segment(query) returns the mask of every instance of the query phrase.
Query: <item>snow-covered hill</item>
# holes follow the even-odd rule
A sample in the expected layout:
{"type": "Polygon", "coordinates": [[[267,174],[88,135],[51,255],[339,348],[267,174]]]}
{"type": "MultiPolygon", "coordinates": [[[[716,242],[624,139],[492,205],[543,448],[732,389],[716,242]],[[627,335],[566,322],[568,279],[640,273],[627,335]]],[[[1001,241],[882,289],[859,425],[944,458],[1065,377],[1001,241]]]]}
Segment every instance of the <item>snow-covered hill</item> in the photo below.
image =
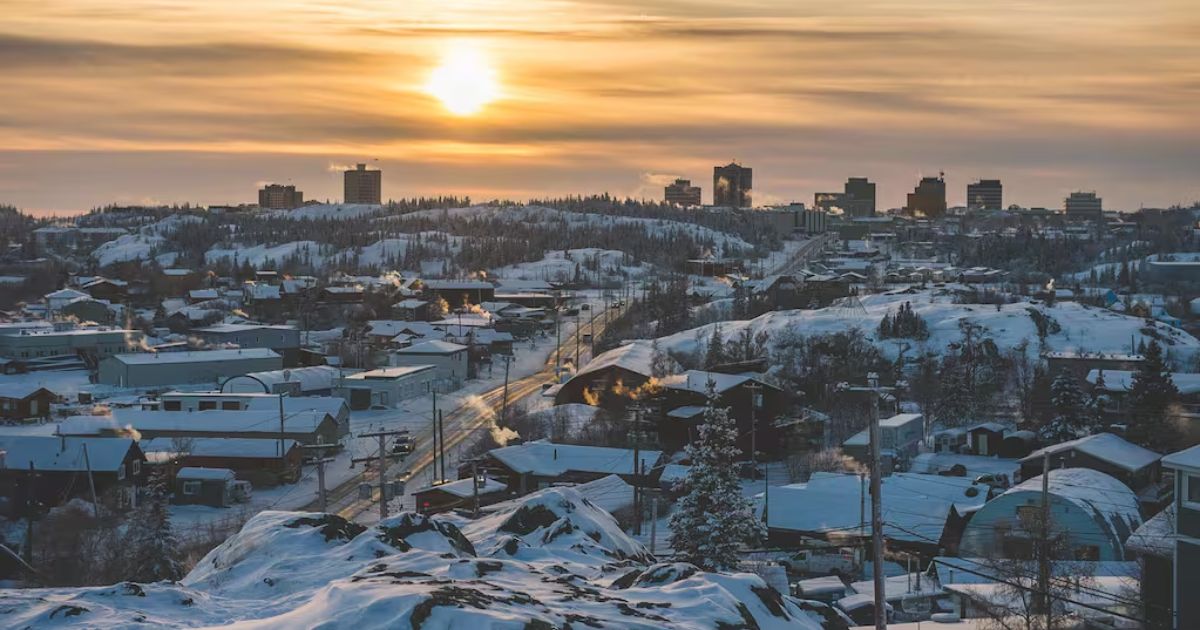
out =
{"type": "MultiPolygon", "coordinates": [[[[813,310],[773,311],[752,320],[719,323],[724,339],[735,338],[747,327],[755,334],[765,330],[774,340],[789,332],[809,336],[844,332],[856,327],[868,338],[878,341],[878,327],[883,315],[896,312],[902,303],[910,302],[915,312],[926,321],[930,337],[923,342],[904,340],[916,351],[922,346],[938,353],[961,339],[960,322],[967,321],[982,327],[983,335],[992,339],[1002,352],[1028,341],[1027,351],[1032,359],[1041,351],[1107,353],[1130,353],[1132,344],[1157,339],[1171,356],[1185,360],[1200,352],[1200,340],[1186,332],[1163,323],[1120,314],[1109,310],[1065,302],[1050,306],[1028,302],[1000,305],[956,304],[954,291],[930,289],[926,290],[900,290],[866,296],[854,303],[813,310]],[[1047,332],[1044,345],[1039,346],[1037,317],[1046,323],[1047,332]]],[[[674,352],[694,352],[698,333],[707,340],[715,324],[678,333],[660,340],[661,346],[674,352]]],[[[883,354],[895,359],[898,345],[889,339],[878,343],[883,354]]]]}
{"type": "Polygon", "coordinates": [[[705,573],[688,564],[656,564],[643,547],[621,531],[612,517],[569,488],[549,488],[468,526],[466,535],[447,520],[405,513],[368,528],[328,514],[268,512],[258,514],[237,534],[209,553],[180,584],[122,584],[110,587],[0,591],[0,627],[55,627],[74,625],[96,628],[226,626],[249,628],[556,628],[576,627],[633,629],[746,627],[811,630],[822,627],[817,616],[767,587],[757,575],[705,573]]]}

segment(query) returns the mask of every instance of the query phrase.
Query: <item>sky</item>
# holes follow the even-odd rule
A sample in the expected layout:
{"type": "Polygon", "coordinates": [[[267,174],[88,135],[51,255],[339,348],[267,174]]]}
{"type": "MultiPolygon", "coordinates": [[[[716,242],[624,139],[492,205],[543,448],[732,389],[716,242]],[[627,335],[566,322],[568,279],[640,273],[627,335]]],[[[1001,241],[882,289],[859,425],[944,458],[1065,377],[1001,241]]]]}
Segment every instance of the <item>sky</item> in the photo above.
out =
{"type": "Polygon", "coordinates": [[[309,199],[340,199],[342,167],[361,161],[382,169],[385,198],[457,193],[479,200],[598,192],[656,198],[673,177],[691,178],[711,198],[712,166],[736,160],[755,169],[755,203],[811,202],[814,191],[838,190],[848,176],[866,176],[877,182],[880,208],[900,206],[919,177],[945,171],[951,204],[963,204],[966,184],[981,177],[1004,180],[1006,203],[1055,208],[1073,190],[1095,190],[1112,210],[1200,201],[1200,4],[1194,0],[747,0],[28,0],[0,0],[0,62],[5,90],[0,102],[0,201],[38,213],[80,211],[108,203],[251,203],[263,182],[295,183],[309,199]],[[446,89],[430,77],[465,64],[446,89]]]}

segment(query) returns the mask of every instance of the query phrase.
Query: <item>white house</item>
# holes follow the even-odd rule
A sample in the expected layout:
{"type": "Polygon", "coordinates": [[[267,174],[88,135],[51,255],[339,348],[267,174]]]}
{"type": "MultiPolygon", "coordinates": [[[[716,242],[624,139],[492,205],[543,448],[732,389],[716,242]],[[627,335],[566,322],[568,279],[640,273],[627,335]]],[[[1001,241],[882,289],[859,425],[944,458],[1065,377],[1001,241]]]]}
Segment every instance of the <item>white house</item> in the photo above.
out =
{"type": "MultiPolygon", "coordinates": [[[[391,407],[401,401],[430,393],[434,390],[437,379],[437,368],[431,364],[382,368],[346,376],[343,380],[342,389],[347,390],[364,389],[370,391],[371,404],[391,407]]],[[[344,392],[348,395],[353,396],[350,392],[344,392]]]]}
{"type": "Polygon", "coordinates": [[[436,367],[439,391],[448,391],[459,388],[468,376],[468,346],[437,340],[418,343],[395,351],[390,356],[390,365],[394,367],[430,365],[436,367]]]}

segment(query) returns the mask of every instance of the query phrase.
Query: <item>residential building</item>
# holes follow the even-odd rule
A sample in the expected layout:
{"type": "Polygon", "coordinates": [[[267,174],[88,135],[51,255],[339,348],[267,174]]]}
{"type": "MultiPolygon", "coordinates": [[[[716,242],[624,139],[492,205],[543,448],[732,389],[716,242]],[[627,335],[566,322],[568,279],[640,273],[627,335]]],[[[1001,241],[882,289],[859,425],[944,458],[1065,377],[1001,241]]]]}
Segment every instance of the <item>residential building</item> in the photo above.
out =
{"type": "Polygon", "coordinates": [[[967,185],[967,209],[978,210],[999,210],[1003,208],[1003,189],[1001,181],[997,179],[983,179],[967,185]]]}
{"type": "MultiPolygon", "coordinates": [[[[1055,553],[1063,560],[1125,560],[1124,542],[1142,523],[1136,494],[1118,479],[1098,471],[1085,468],[1063,468],[1050,471],[1048,481],[1050,538],[1062,541],[1055,553]]],[[[963,534],[960,556],[1019,559],[1033,559],[1034,543],[1042,533],[1042,476],[1038,475],[1023,482],[987,503],[973,515],[963,534]]]]}
{"type": "Polygon", "coordinates": [[[945,182],[943,176],[939,175],[938,177],[923,177],[912,193],[907,194],[907,202],[904,209],[906,214],[917,217],[932,218],[941,218],[946,212],[947,207],[945,182]]]}
{"type": "Polygon", "coordinates": [[[116,354],[101,361],[99,365],[98,383],[130,388],[199,383],[211,383],[216,385],[228,378],[251,372],[282,369],[282,357],[274,351],[263,348],[214,350],[175,352],[116,354]]]}
{"type": "Polygon", "coordinates": [[[1102,201],[1095,192],[1073,192],[1064,200],[1064,210],[1068,219],[1099,221],[1103,218],[1102,201]]]}
{"type": "Polygon", "coordinates": [[[416,509],[419,514],[437,514],[460,508],[472,509],[476,506],[485,507],[508,499],[510,495],[504,482],[482,476],[478,478],[472,477],[431,486],[418,490],[413,493],[416,504],[416,509]]]}
{"type": "Polygon", "coordinates": [[[850,177],[845,184],[842,202],[842,209],[844,213],[852,217],[873,216],[876,212],[876,184],[865,177],[850,177]]]}
{"type": "Polygon", "coordinates": [[[229,507],[234,501],[234,491],[235,473],[229,469],[194,467],[189,466],[179,469],[175,475],[172,503],[184,505],[204,505],[212,507],[229,507]]]}
{"type": "Polygon", "coordinates": [[[258,205],[263,208],[272,209],[293,209],[304,205],[303,194],[292,185],[268,184],[258,191],[258,205]]]}
{"type": "Polygon", "coordinates": [[[287,439],[282,442],[282,456],[280,440],[267,438],[208,438],[160,438],[142,440],[139,445],[152,466],[172,462],[180,466],[229,469],[240,479],[248,481],[254,486],[273,486],[282,483],[292,483],[299,480],[304,451],[299,442],[293,439],[287,439]]]}
{"type": "Polygon", "coordinates": [[[452,309],[467,304],[479,304],[486,301],[494,301],[496,297],[494,284],[484,281],[456,280],[431,280],[423,282],[424,294],[426,298],[442,297],[452,309]]]}
{"type": "Polygon", "coordinates": [[[1200,599],[1194,596],[1196,584],[1200,583],[1200,446],[1194,446],[1188,449],[1167,455],[1162,461],[1163,466],[1174,472],[1175,486],[1173,541],[1174,560],[1173,589],[1175,617],[1175,629],[1195,628],[1200,627],[1200,599]]]}
{"type": "Polygon", "coordinates": [[[663,453],[655,450],[642,450],[637,453],[635,467],[635,450],[629,449],[551,443],[546,439],[493,449],[485,455],[483,467],[491,472],[494,477],[506,484],[509,491],[522,495],[560,483],[580,483],[592,481],[614,474],[633,485],[649,487],[663,453]],[[647,471],[645,475],[632,473],[635,469],[647,471]]]}
{"type": "Polygon", "coordinates": [[[701,192],[701,188],[697,186],[692,186],[690,180],[686,179],[676,179],[673,183],[666,186],[664,190],[664,199],[666,203],[687,207],[698,206],[702,203],[701,192]]]}
{"type": "Polygon", "coordinates": [[[1161,508],[1171,489],[1163,485],[1160,465],[1161,455],[1110,433],[1101,433],[1052,445],[1036,450],[1020,460],[1022,479],[1028,479],[1041,474],[1045,458],[1049,457],[1050,469],[1069,467],[1096,470],[1119,480],[1136,493],[1143,513],[1153,514],[1161,508]]]}
{"type": "MultiPolygon", "coordinates": [[[[924,437],[924,417],[917,413],[903,413],[879,420],[880,448],[881,456],[884,461],[884,469],[888,470],[903,461],[909,460],[917,455],[919,445],[924,437]]],[[[843,453],[861,462],[870,461],[869,444],[869,430],[865,429],[846,440],[842,445],[843,453]]]]}
{"type": "Polygon", "coordinates": [[[59,506],[73,498],[84,498],[90,502],[92,486],[97,497],[111,497],[117,509],[136,505],[137,490],[143,485],[145,458],[134,439],[125,437],[20,436],[0,435],[0,499],[0,505],[7,505],[11,517],[28,516],[26,510],[31,500],[42,505],[36,509],[59,506]],[[80,479],[89,479],[91,483],[80,483],[80,479]]]}
{"type": "Polygon", "coordinates": [[[713,205],[717,206],[737,208],[745,208],[752,207],[753,169],[733,162],[727,165],[714,167],[713,180],[713,205]]]}
{"type": "Polygon", "coordinates": [[[359,163],[354,168],[344,171],[344,204],[372,204],[377,205],[381,204],[381,171],[377,169],[368,170],[365,164],[359,163]]]}
{"type": "Polygon", "coordinates": [[[718,398],[717,406],[727,409],[738,430],[737,446],[747,456],[753,451],[777,454],[783,442],[773,422],[787,410],[788,398],[782,390],[757,378],[752,374],[729,374],[691,370],[679,374],[669,375],[659,380],[664,389],[663,406],[667,411],[658,424],[659,443],[668,451],[679,450],[698,439],[710,381],[718,398]]]}
{"type": "Polygon", "coordinates": [[[0,380],[0,418],[7,419],[24,420],[34,418],[50,418],[50,404],[56,400],[57,396],[51,391],[34,383],[16,382],[6,383],[0,380]]]}
{"type": "Polygon", "coordinates": [[[582,366],[569,380],[562,384],[555,396],[555,405],[574,403],[588,404],[588,398],[596,396],[609,390],[619,383],[626,388],[635,389],[651,379],[653,356],[650,344],[643,341],[635,341],[602,353],[582,366]]]}

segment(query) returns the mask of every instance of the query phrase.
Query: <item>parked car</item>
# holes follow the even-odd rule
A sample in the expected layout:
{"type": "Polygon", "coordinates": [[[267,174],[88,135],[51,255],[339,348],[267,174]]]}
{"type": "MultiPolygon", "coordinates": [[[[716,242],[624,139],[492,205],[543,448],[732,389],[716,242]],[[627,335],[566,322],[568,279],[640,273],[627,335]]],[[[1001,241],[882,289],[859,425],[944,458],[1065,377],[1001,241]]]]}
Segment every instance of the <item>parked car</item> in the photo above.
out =
{"type": "Polygon", "coordinates": [[[845,548],[832,548],[828,550],[801,550],[792,557],[781,562],[791,573],[825,575],[833,574],[844,575],[851,575],[856,572],[857,566],[853,550],[845,548]]]}

